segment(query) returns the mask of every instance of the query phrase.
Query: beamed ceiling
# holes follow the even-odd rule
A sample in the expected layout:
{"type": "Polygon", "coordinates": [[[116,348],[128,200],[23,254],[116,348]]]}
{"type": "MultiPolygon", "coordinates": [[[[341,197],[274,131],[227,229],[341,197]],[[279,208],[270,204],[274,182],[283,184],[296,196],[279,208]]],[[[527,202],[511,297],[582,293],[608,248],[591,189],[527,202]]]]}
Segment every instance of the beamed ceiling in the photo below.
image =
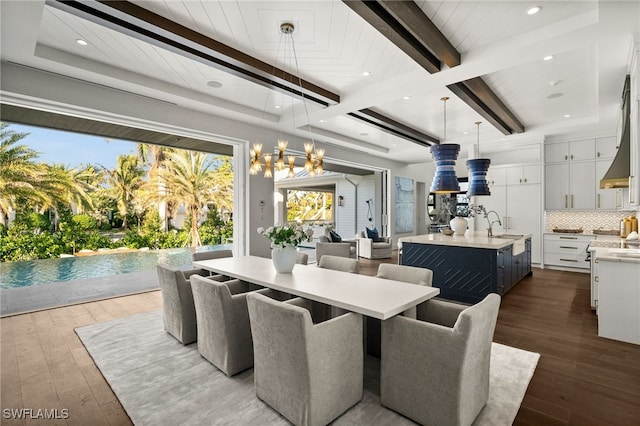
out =
{"type": "MultiPolygon", "coordinates": [[[[23,2],[2,1],[2,61],[92,83],[215,116],[285,132],[405,163],[417,163],[430,160],[427,146],[444,141],[470,146],[477,139],[475,122],[482,121],[480,139],[494,149],[500,149],[501,144],[575,133],[612,134],[616,129],[621,92],[633,41],[639,32],[640,12],[637,1],[536,1],[542,10],[533,16],[526,13],[532,3],[523,1],[214,1],[37,1],[23,2]],[[279,27],[284,21],[293,23],[298,69],[285,57],[279,27]],[[446,130],[441,99],[448,96],[446,130]],[[77,39],[87,40],[87,47],[76,44],[77,39]]],[[[227,153],[230,147],[157,132],[127,130],[95,121],[82,124],[66,118],[70,130],[141,140],[157,137],[157,143],[227,153]]],[[[2,120],[28,121],[29,113],[2,105],[2,120]]],[[[34,125],[57,122],[51,116],[31,114],[34,125]]]]}

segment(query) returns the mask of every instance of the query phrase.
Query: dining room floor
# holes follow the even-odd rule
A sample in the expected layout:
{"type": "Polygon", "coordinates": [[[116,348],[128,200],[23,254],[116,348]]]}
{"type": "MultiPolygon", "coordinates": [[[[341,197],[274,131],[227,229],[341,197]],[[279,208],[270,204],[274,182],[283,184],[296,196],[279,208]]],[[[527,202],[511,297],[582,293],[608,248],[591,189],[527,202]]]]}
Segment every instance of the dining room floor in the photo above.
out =
{"type": "MultiPolygon", "coordinates": [[[[593,424],[624,425],[636,424],[640,414],[640,346],[597,337],[597,317],[589,307],[589,275],[585,274],[534,268],[532,277],[528,277],[515,286],[502,300],[494,341],[541,354],[540,360],[515,421],[514,425],[589,425],[593,424]]],[[[7,317],[0,319],[0,404],[2,408],[69,409],[70,418],[57,420],[56,424],[129,425],[131,421],[74,331],[78,327],[162,308],[162,297],[159,290],[134,295],[119,297],[7,317]]],[[[381,262],[397,262],[396,257],[384,260],[360,259],[360,273],[374,276],[381,262]]],[[[27,424],[25,420],[3,419],[2,424],[27,424]]]]}

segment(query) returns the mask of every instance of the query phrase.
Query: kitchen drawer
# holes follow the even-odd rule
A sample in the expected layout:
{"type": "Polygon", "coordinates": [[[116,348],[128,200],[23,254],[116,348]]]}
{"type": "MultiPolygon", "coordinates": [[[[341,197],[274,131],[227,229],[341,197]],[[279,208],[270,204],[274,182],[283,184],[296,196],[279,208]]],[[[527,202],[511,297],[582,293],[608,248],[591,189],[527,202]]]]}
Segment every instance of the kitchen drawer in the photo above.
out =
{"type": "Polygon", "coordinates": [[[586,252],[583,251],[579,253],[550,253],[545,250],[544,257],[544,261],[545,265],[550,265],[568,267],[573,268],[586,269],[590,269],[590,262],[586,261],[586,252]]]}
{"type": "Polygon", "coordinates": [[[586,249],[590,243],[589,241],[569,240],[546,240],[544,248],[545,252],[566,253],[570,254],[575,253],[586,254],[586,249]]]}
{"type": "Polygon", "coordinates": [[[594,235],[588,235],[580,234],[582,235],[559,233],[555,233],[551,234],[545,232],[544,237],[545,242],[550,241],[571,241],[584,242],[588,243],[592,240],[595,239],[594,235]]]}

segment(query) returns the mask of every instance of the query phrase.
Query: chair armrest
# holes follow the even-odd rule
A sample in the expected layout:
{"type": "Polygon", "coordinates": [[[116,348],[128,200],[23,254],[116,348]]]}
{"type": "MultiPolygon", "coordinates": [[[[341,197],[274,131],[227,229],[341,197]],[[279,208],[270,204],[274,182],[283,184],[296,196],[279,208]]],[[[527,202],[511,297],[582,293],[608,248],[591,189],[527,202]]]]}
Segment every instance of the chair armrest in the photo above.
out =
{"type": "Polygon", "coordinates": [[[263,288],[263,289],[256,290],[255,292],[263,295],[272,299],[280,301],[285,301],[293,298],[293,296],[285,292],[275,290],[267,288],[263,288]]]}
{"type": "Polygon", "coordinates": [[[447,327],[452,328],[457,320],[461,312],[469,306],[456,303],[430,299],[422,303],[417,306],[417,319],[428,323],[432,323],[447,327]]]}
{"type": "Polygon", "coordinates": [[[396,316],[382,322],[382,332],[383,338],[382,345],[383,357],[389,357],[398,361],[396,357],[402,357],[407,362],[412,361],[406,365],[416,365],[426,353],[432,353],[436,351],[445,351],[449,353],[456,353],[466,342],[457,339],[453,328],[402,316],[396,316]]]}
{"type": "Polygon", "coordinates": [[[209,271],[202,269],[197,268],[197,269],[184,270],[182,271],[186,279],[188,280],[190,276],[196,274],[204,277],[208,277],[209,275],[209,271]]]}
{"type": "Polygon", "coordinates": [[[363,318],[361,314],[350,312],[314,325],[308,348],[311,359],[321,366],[327,380],[336,380],[336,387],[339,381],[358,382],[363,380],[364,351],[363,346],[363,318]]]}
{"type": "Polygon", "coordinates": [[[237,279],[232,279],[223,283],[229,288],[229,290],[232,296],[237,295],[251,291],[250,283],[237,279]]]}

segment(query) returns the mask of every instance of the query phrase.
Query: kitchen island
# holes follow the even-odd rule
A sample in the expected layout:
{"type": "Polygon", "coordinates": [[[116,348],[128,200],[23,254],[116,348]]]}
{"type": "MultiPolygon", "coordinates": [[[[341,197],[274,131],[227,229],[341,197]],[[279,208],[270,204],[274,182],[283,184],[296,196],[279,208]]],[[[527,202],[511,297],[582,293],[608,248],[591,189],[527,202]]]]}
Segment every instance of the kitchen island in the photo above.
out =
{"type": "Polygon", "coordinates": [[[443,234],[428,234],[401,238],[399,242],[402,252],[400,264],[431,269],[433,273],[433,286],[440,288],[440,297],[468,303],[477,303],[490,293],[496,293],[502,296],[524,277],[531,275],[531,234],[519,235],[506,234],[489,237],[484,233],[467,231],[463,236],[447,236],[443,234]]]}
{"type": "Polygon", "coordinates": [[[640,249],[605,249],[597,248],[592,254],[598,266],[592,278],[597,284],[595,288],[596,293],[598,320],[598,336],[636,344],[640,344],[640,249]]]}

